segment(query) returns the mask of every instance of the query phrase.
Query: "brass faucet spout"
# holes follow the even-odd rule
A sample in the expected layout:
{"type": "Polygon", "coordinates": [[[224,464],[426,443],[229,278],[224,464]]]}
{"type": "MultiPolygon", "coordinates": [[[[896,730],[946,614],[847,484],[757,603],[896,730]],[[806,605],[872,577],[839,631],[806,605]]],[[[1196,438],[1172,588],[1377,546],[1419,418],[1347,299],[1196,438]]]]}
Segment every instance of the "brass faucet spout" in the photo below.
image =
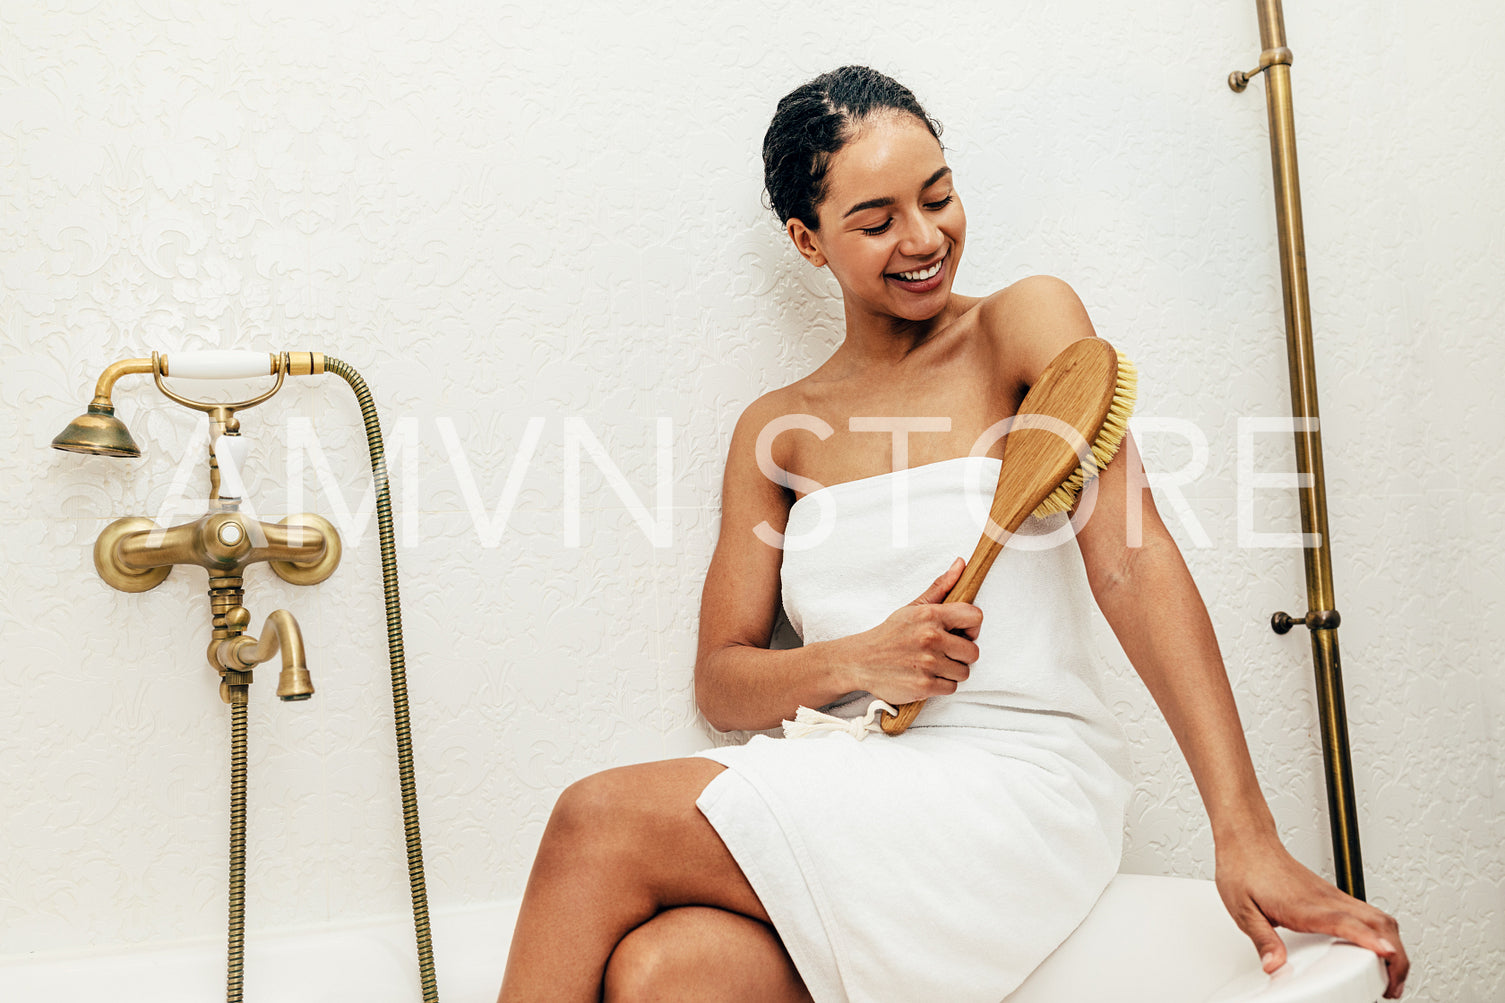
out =
{"type": "Polygon", "coordinates": [[[223,670],[245,671],[267,661],[280,652],[282,668],[276,693],[280,699],[287,701],[308,699],[314,691],[307,665],[301,629],[290,611],[279,609],[268,615],[260,639],[241,634],[216,642],[214,659],[223,670]]]}

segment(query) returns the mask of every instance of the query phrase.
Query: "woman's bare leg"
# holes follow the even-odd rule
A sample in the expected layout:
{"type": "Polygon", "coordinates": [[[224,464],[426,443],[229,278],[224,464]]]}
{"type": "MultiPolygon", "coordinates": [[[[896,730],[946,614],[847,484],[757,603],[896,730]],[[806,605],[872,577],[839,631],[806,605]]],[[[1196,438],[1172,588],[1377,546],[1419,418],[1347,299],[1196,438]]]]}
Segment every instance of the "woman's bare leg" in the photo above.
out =
{"type": "Polygon", "coordinates": [[[609,957],[624,937],[665,909],[689,905],[712,906],[766,923],[767,913],[718,835],[694,804],[699,795],[723,766],[705,758],[687,758],[607,770],[573,784],[562,793],[546,828],[529,878],[507,962],[499,1003],[597,1003],[609,957]]]}
{"type": "Polygon", "coordinates": [[[604,1003],[705,1003],[811,1003],[811,997],[773,928],[750,917],[711,907],[689,906],[666,910],[628,934],[619,944],[606,967],[604,1003]]]}

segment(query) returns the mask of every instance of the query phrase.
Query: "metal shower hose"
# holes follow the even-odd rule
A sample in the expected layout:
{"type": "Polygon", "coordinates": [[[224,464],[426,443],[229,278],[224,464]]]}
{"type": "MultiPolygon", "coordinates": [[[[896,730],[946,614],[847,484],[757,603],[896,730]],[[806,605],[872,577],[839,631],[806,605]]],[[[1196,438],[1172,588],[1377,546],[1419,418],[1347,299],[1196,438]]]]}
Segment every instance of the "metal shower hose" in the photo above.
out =
{"type": "MultiPolygon", "coordinates": [[[[423,1003],[439,1003],[424,876],[412,748],[393,525],[385,453],[375,404],[364,380],[354,368],[340,359],[325,357],[325,370],[343,377],[357,397],[366,430],[376,491],[376,510],[378,520],[402,810],[423,1003]]],[[[246,704],[232,704],[231,795],[227,1003],[242,1003],[246,805],[246,704]]]]}

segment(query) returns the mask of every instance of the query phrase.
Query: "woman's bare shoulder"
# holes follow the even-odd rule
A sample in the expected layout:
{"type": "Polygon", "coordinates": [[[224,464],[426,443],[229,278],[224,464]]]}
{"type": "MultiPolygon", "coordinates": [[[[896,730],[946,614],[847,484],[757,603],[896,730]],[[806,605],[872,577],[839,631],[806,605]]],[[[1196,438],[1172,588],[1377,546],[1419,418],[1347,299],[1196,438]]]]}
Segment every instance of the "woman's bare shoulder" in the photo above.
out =
{"type": "Polygon", "coordinates": [[[993,342],[1001,357],[1011,360],[1018,368],[1020,380],[1028,386],[1059,352],[1074,341],[1096,334],[1079,297],[1067,282],[1050,275],[1034,275],[1019,280],[985,298],[977,307],[979,327],[993,342]]]}
{"type": "Polygon", "coordinates": [[[801,413],[808,409],[811,394],[806,384],[808,376],[794,383],[766,392],[747,405],[737,423],[737,430],[739,434],[747,430],[757,430],[781,418],[801,413]]]}
{"type": "Polygon", "coordinates": [[[1054,276],[1040,274],[1022,278],[982,299],[978,307],[981,318],[995,325],[1011,325],[1023,327],[1030,331],[1046,330],[1088,322],[1085,309],[1077,293],[1066,281],[1054,276]]]}
{"type": "Polygon", "coordinates": [[[766,466],[770,459],[778,468],[787,468],[790,461],[788,454],[793,438],[780,434],[794,428],[804,428],[829,435],[829,429],[811,414],[819,393],[812,393],[808,376],[791,384],[766,392],[746,406],[735,425],[728,454],[728,469],[739,467],[766,466]]]}

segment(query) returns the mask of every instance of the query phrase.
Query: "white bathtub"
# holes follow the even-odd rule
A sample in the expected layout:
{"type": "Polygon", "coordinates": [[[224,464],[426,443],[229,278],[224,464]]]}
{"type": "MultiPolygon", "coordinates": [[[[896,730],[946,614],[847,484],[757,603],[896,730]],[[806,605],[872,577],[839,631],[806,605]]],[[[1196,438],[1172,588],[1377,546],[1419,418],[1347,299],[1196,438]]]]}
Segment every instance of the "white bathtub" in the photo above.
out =
{"type": "MultiPolygon", "coordinates": [[[[408,916],[385,921],[314,928],[288,933],[247,933],[243,982],[245,1003],[418,1003],[421,999],[413,927],[408,916]]],[[[0,961],[0,1002],[11,1003],[204,1003],[225,999],[225,943],[223,931],[214,938],[177,945],[33,960],[10,958],[0,961]]],[[[516,900],[480,907],[431,912],[438,986],[442,1003],[495,1003],[517,908],[516,900]]]]}
{"type": "MultiPolygon", "coordinates": [[[[1374,1003],[1384,988],[1383,968],[1370,952],[1329,938],[1285,934],[1291,961],[1273,977],[1263,975],[1251,945],[1227,918],[1211,882],[1119,875],[1087,921],[1007,1002],[1019,1003],[1374,1003]]],[[[249,936],[246,951],[245,998],[248,1003],[414,1003],[420,999],[412,928],[406,917],[384,922],[249,936]]],[[[224,996],[224,944],[220,938],[180,946],[42,959],[9,959],[0,964],[0,999],[6,1003],[69,1003],[98,1000],[119,1003],[205,1003],[224,996]]],[[[438,985],[443,1003],[494,1003],[518,904],[507,902],[484,907],[435,912],[433,920],[438,985]]]]}

